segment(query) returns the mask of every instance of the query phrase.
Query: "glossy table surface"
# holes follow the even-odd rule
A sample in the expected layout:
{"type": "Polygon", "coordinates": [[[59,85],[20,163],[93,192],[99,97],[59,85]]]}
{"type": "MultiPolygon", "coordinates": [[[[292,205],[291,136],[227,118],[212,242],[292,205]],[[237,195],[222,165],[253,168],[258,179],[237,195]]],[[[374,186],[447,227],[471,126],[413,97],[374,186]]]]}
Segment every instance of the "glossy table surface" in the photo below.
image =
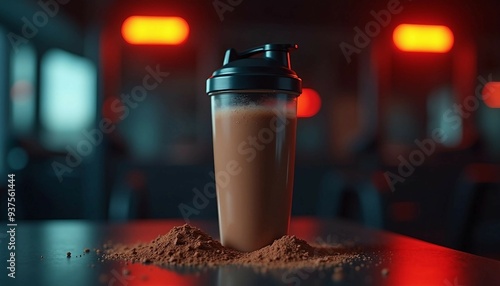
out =
{"type": "MultiPolygon", "coordinates": [[[[99,248],[108,241],[126,243],[147,242],[169,231],[172,227],[185,223],[180,220],[159,220],[141,221],[119,224],[111,224],[82,221],[63,221],[19,222],[16,232],[16,279],[7,277],[8,241],[4,230],[0,236],[1,270],[0,285],[163,285],[363,285],[439,285],[443,286],[500,285],[500,262],[442,247],[399,235],[363,227],[347,222],[335,220],[320,220],[312,218],[293,218],[290,233],[311,242],[338,244],[369,258],[369,261],[354,260],[352,264],[344,265],[341,273],[334,273],[334,269],[318,270],[305,269],[285,270],[274,270],[263,273],[252,268],[230,266],[202,269],[183,268],[175,269],[165,269],[154,266],[113,261],[101,261],[94,251],[84,255],[82,251],[86,248],[99,248]],[[65,257],[68,251],[72,253],[72,258],[65,257]]],[[[217,238],[218,234],[218,224],[212,221],[191,223],[217,238]]]]}

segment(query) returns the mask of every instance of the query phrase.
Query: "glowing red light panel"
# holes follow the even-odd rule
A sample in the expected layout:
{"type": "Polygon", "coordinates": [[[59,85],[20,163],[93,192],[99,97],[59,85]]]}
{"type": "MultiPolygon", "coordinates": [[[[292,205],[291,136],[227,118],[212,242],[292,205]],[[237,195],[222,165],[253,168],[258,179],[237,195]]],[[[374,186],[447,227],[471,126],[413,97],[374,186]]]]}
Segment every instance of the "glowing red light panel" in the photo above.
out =
{"type": "Polygon", "coordinates": [[[482,91],[482,96],[485,103],[488,107],[493,108],[500,108],[500,82],[488,82],[484,87],[482,91]]]}
{"type": "Polygon", "coordinates": [[[393,35],[393,40],[397,48],[403,51],[412,52],[446,53],[453,47],[454,41],[454,36],[452,31],[447,26],[437,25],[426,25],[402,24],[395,28],[393,35]]]}
{"type": "Polygon", "coordinates": [[[123,38],[130,44],[153,45],[177,45],[183,43],[187,38],[189,34],[189,25],[183,18],[179,17],[138,16],[131,16],[124,21],[122,25],[122,30],[121,30],[123,38]]]}
{"type": "Polygon", "coordinates": [[[313,89],[309,88],[303,88],[302,93],[298,98],[297,107],[297,117],[311,117],[317,114],[321,107],[321,99],[317,91],[313,89]]]}

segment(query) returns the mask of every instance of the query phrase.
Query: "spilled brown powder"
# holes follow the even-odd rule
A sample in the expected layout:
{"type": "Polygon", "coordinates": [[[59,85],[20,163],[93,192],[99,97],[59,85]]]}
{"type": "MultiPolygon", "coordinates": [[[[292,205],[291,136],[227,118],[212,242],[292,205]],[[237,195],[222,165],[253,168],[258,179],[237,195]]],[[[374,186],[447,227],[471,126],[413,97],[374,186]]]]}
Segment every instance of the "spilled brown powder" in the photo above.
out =
{"type": "Polygon", "coordinates": [[[111,260],[121,260],[136,263],[143,263],[164,266],[215,266],[231,264],[270,268],[331,267],[344,263],[359,257],[357,254],[351,254],[339,253],[339,249],[326,246],[311,246],[305,241],[295,237],[286,235],[276,240],[270,245],[255,251],[246,253],[231,249],[223,246],[207,234],[195,227],[187,225],[172,228],[167,234],[159,236],[151,242],[134,245],[110,245],[104,252],[103,258],[111,260]]]}

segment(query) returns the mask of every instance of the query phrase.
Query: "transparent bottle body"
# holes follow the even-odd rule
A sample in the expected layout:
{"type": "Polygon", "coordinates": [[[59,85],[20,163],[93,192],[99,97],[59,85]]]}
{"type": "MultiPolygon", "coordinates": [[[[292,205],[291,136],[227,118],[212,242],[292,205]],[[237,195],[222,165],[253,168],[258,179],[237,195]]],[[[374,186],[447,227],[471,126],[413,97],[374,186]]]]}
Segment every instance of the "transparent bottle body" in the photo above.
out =
{"type": "Polygon", "coordinates": [[[222,244],[242,251],[253,251],[271,243],[288,232],[292,200],[297,120],[296,113],[296,97],[285,93],[263,92],[233,93],[228,92],[211,96],[215,175],[216,181],[220,235],[222,244]]]}

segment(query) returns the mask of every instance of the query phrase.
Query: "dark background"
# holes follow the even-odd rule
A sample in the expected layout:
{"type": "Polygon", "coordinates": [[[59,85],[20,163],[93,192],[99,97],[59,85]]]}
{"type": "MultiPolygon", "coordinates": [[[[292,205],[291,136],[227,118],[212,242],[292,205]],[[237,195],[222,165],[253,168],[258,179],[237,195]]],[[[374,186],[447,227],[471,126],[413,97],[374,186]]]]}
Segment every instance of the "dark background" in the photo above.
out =
{"type": "MultiPolygon", "coordinates": [[[[372,11],[378,13],[394,1],[219,1],[232,7],[219,16],[212,1],[47,1],[13,0],[0,3],[0,173],[5,179],[10,172],[16,175],[16,217],[20,220],[65,219],[119,220],[183,217],[178,206],[193,204],[194,188],[201,189],[213,180],[209,174],[213,169],[210,102],[205,92],[205,80],[221,65],[224,51],[231,47],[241,50],[266,43],[297,43],[300,48],[292,53],[292,66],[302,79],[304,87],[316,89],[322,100],[321,110],[313,117],[299,119],[298,128],[294,197],[292,214],[297,216],[346,217],[369,226],[386,229],[435,243],[495,258],[500,258],[500,109],[487,106],[481,99],[482,79],[500,82],[500,19],[497,14],[500,5],[494,1],[400,1],[401,13],[392,14],[388,24],[347,60],[340,47],[341,43],[353,45],[357,27],[363,30],[374,18],[372,11]],[[171,46],[129,45],[120,34],[121,24],[130,15],[180,16],[188,22],[191,34],[183,44],[171,46]],[[455,37],[453,49],[443,54],[400,52],[392,42],[392,30],[401,23],[436,24],[449,26],[455,37]],[[112,103],[141,83],[148,66],[171,73],[125,116],[112,110],[112,103]],[[58,178],[56,167],[65,164],[69,149],[90,140],[82,134],[96,129],[103,118],[110,120],[115,129],[90,147],[88,154],[58,178]],[[34,16],[45,11],[40,3],[56,3],[57,11],[45,21],[34,16]],[[432,140],[432,131],[440,127],[448,139],[440,144],[432,140]],[[401,172],[402,164],[411,158],[418,161],[404,177],[401,172]],[[417,141],[427,143],[428,153],[419,162],[417,141]],[[26,22],[41,21],[35,32],[26,33],[26,22]],[[464,104],[478,103],[460,114],[453,104],[464,104]],[[64,89],[55,95],[54,73],[64,89]],[[400,176],[402,181],[387,181],[389,173],[400,176]]],[[[189,219],[213,219],[217,218],[216,199],[209,199],[209,204],[189,219]]],[[[6,183],[0,186],[2,219],[6,219],[6,183]]]]}

